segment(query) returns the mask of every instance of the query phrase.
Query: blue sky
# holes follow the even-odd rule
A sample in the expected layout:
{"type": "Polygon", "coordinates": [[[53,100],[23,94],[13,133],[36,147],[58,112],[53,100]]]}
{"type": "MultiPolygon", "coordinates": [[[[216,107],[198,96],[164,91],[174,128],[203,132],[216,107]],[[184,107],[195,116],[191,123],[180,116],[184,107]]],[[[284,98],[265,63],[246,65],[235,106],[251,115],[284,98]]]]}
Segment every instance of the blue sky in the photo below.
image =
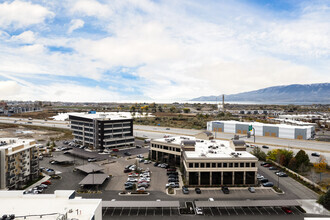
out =
{"type": "Polygon", "coordinates": [[[147,0],[88,0],[36,1],[13,0],[0,2],[0,99],[13,100],[90,101],[170,101],[185,100],[196,97],[210,95],[230,94],[273,86],[297,83],[321,83],[330,81],[330,1],[266,0],[205,1],[147,0]]]}

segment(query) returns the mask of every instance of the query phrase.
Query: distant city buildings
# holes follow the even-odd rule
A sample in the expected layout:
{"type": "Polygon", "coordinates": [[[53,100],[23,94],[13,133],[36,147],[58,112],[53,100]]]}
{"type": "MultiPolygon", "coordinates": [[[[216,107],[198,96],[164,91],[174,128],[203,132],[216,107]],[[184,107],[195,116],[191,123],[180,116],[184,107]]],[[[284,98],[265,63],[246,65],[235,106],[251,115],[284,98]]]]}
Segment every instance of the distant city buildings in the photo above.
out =
{"type": "Polygon", "coordinates": [[[36,219],[59,220],[75,219],[84,220],[102,220],[102,199],[84,199],[80,197],[75,197],[75,190],[57,190],[52,194],[40,194],[36,195],[30,194],[24,194],[23,191],[0,191],[0,205],[1,215],[15,215],[15,219],[36,219]]]}
{"type": "Polygon", "coordinates": [[[103,112],[104,113],[99,112],[91,111],[87,113],[73,113],[69,115],[69,118],[75,141],[83,145],[96,149],[105,150],[105,149],[109,150],[115,148],[131,147],[134,146],[133,127],[133,120],[129,113],[103,112]]]}
{"type": "Polygon", "coordinates": [[[284,138],[291,139],[305,139],[305,140],[309,139],[314,138],[315,134],[315,130],[314,126],[297,126],[282,124],[269,124],[254,122],[250,122],[228,121],[211,121],[207,123],[207,131],[218,132],[230,133],[237,134],[246,134],[249,132],[251,132],[251,135],[255,134],[257,136],[264,136],[284,138]],[[249,131],[249,126],[252,125],[253,131],[249,131]]]}
{"type": "Polygon", "coordinates": [[[0,102],[0,115],[7,115],[23,113],[30,112],[40,111],[42,110],[40,105],[38,103],[32,102],[15,102],[11,101],[13,102],[0,102]]]}
{"type": "Polygon", "coordinates": [[[0,138],[0,189],[20,189],[24,187],[28,181],[32,181],[38,179],[39,175],[39,170],[38,149],[34,140],[27,139],[9,138],[0,138]]]}
{"type": "Polygon", "coordinates": [[[257,165],[258,159],[254,156],[246,151],[245,142],[243,141],[201,140],[194,137],[183,136],[181,137],[173,137],[151,140],[150,147],[150,155],[151,159],[160,162],[168,163],[170,165],[182,165],[185,184],[192,186],[224,186],[255,185],[257,180],[257,165]]]}

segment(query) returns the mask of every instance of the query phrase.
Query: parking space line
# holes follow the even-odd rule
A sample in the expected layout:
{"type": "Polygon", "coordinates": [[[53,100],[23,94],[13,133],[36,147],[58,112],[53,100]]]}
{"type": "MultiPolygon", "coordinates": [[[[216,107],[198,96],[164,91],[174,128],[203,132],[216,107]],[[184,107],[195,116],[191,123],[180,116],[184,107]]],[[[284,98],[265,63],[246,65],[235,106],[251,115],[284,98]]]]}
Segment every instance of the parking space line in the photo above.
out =
{"type": "Polygon", "coordinates": [[[222,213],[219,208],[220,207],[217,207],[218,211],[220,214],[221,216],[222,214],[222,213]]]}
{"type": "Polygon", "coordinates": [[[213,217],[214,215],[211,208],[209,208],[212,215],[213,217]]]}
{"type": "Polygon", "coordinates": [[[262,212],[257,208],[259,207],[255,207],[261,215],[262,215],[262,212]]]}
{"type": "Polygon", "coordinates": [[[140,207],[138,207],[138,210],[136,215],[138,216],[140,209],[140,207]]]}
{"type": "Polygon", "coordinates": [[[225,207],[225,208],[227,212],[229,216],[230,214],[230,213],[227,209],[227,207],[225,207]]]}
{"type": "Polygon", "coordinates": [[[239,208],[243,211],[244,215],[247,215],[243,208],[241,207],[239,208]]]}
{"type": "Polygon", "coordinates": [[[125,208],[122,208],[119,216],[121,216],[124,209],[125,208]]]}
{"type": "Polygon", "coordinates": [[[130,206],[130,209],[128,213],[128,216],[130,216],[131,208],[130,206]]]}
{"type": "Polygon", "coordinates": [[[249,206],[248,208],[252,213],[254,216],[255,214],[250,208],[249,206]]]}
{"type": "Polygon", "coordinates": [[[274,207],[270,207],[277,213],[275,214],[279,214],[275,209],[274,207]]]}
{"type": "Polygon", "coordinates": [[[145,216],[147,216],[147,206],[146,209],[145,216]]]}
{"type": "Polygon", "coordinates": [[[270,215],[272,214],[264,207],[262,207],[265,211],[266,209],[266,212],[270,215]]]}
{"type": "Polygon", "coordinates": [[[112,213],[111,215],[112,217],[114,213],[116,208],[114,208],[112,213]]]}
{"type": "Polygon", "coordinates": [[[104,217],[108,209],[108,207],[106,207],[105,211],[104,211],[103,215],[104,217]]]}
{"type": "Polygon", "coordinates": [[[238,214],[236,210],[234,206],[233,208],[235,212],[237,216],[238,214]]]}

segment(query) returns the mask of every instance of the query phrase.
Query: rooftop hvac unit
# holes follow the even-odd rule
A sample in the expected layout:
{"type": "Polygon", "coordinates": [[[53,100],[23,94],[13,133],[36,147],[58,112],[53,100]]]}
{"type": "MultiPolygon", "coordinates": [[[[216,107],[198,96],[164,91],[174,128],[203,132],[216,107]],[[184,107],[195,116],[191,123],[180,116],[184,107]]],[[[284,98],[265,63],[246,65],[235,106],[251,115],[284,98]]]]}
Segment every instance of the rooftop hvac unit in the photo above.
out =
{"type": "Polygon", "coordinates": [[[219,145],[222,147],[225,147],[225,145],[223,144],[219,145]]]}
{"type": "Polygon", "coordinates": [[[210,153],[211,153],[215,152],[212,150],[207,151],[210,153]]]}
{"type": "Polygon", "coordinates": [[[206,154],[202,152],[200,155],[201,156],[205,157],[206,155],[206,154]]]}

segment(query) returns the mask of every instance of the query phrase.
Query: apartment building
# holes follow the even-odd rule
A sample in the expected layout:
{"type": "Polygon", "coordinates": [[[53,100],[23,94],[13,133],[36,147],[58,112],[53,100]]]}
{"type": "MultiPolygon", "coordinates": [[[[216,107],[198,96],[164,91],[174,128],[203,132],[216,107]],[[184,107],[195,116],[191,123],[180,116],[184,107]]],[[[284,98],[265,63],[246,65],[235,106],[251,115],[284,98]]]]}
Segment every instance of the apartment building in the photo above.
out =
{"type": "Polygon", "coordinates": [[[183,136],[181,137],[172,137],[152,140],[150,144],[150,156],[153,160],[170,164],[171,165],[181,165],[183,172],[185,183],[190,186],[230,186],[251,185],[255,185],[257,182],[256,178],[258,169],[257,166],[258,159],[254,156],[246,151],[245,142],[240,140],[227,141],[217,140],[206,140],[196,139],[195,137],[183,136]]]}
{"type": "Polygon", "coordinates": [[[133,127],[133,121],[132,117],[125,114],[114,112],[99,112],[91,111],[84,113],[73,113],[69,115],[69,118],[75,141],[85,146],[87,146],[93,149],[98,149],[102,150],[106,149],[110,150],[114,148],[130,147],[134,146],[133,127]]]}
{"type": "Polygon", "coordinates": [[[0,191],[0,211],[1,216],[6,215],[8,216],[15,215],[15,219],[25,219],[30,220],[35,219],[58,220],[102,220],[102,199],[87,199],[79,197],[76,197],[74,190],[57,190],[52,194],[24,194],[23,191],[0,191]]]}
{"type": "Polygon", "coordinates": [[[20,189],[24,187],[27,182],[32,181],[38,179],[39,175],[39,168],[38,149],[34,140],[29,139],[7,138],[0,138],[0,189],[20,189]]]}

